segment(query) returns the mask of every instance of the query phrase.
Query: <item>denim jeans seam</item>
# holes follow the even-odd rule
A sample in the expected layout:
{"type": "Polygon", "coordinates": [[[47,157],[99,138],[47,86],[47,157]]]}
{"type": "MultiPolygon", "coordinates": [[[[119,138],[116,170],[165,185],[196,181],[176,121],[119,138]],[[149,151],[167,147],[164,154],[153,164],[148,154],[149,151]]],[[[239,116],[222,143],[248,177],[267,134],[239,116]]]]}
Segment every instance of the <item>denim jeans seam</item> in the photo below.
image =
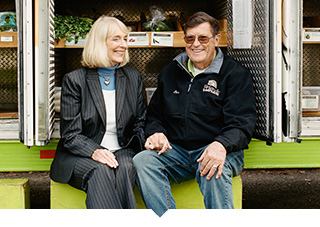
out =
{"type": "Polygon", "coordinates": [[[195,172],[197,170],[197,166],[193,164],[192,157],[192,153],[189,153],[189,157],[190,165],[191,168],[194,169],[195,172]]]}
{"type": "MultiPolygon", "coordinates": [[[[231,179],[234,177],[236,176],[235,170],[234,170],[230,164],[236,157],[237,159],[237,156],[233,155],[233,156],[229,158],[227,163],[225,163],[229,166],[228,167],[231,171],[230,170],[230,175],[231,179]]],[[[233,202],[233,197],[231,198],[229,198],[229,194],[228,191],[231,190],[231,191],[233,190],[232,187],[233,183],[232,180],[231,181],[231,189],[226,187],[226,191],[224,192],[226,193],[225,200],[224,208],[227,208],[228,201],[231,199],[233,202]]],[[[228,181],[228,178],[226,178],[225,181],[226,185],[229,185],[230,186],[228,181]]],[[[241,172],[240,170],[240,172],[239,175],[241,172]]]]}
{"type": "Polygon", "coordinates": [[[162,174],[162,181],[165,188],[166,196],[168,207],[170,210],[171,208],[171,206],[169,196],[167,185],[166,185],[164,180],[165,176],[164,171],[161,170],[162,174]]]}
{"type": "MultiPolygon", "coordinates": [[[[228,187],[224,188],[226,189],[225,192],[226,196],[225,197],[225,202],[224,207],[226,210],[228,202],[230,200],[228,191],[230,191],[230,188],[228,187]]],[[[228,178],[226,178],[225,181],[226,185],[230,186],[228,183],[229,183],[228,180],[228,178]]],[[[231,185],[232,185],[232,181],[231,180],[231,185]]],[[[231,186],[231,190],[232,190],[232,188],[231,186]]],[[[233,202],[233,197],[232,200],[233,202]]]]}
{"type": "Polygon", "coordinates": [[[232,156],[228,161],[228,163],[227,164],[232,171],[231,172],[231,177],[234,177],[240,175],[242,171],[244,166],[244,162],[242,160],[242,167],[240,173],[238,175],[236,174],[234,169],[232,168],[230,164],[232,160],[233,160],[237,157],[236,156],[232,156]]]}
{"type": "Polygon", "coordinates": [[[163,165],[163,166],[160,171],[161,171],[162,175],[162,181],[164,185],[166,192],[166,197],[168,205],[168,208],[171,209],[171,206],[169,196],[169,191],[166,184],[165,185],[164,177],[165,179],[165,175],[164,171],[166,167],[176,165],[185,166],[189,166],[187,165],[183,165],[179,163],[171,163],[169,164],[163,165]]]}

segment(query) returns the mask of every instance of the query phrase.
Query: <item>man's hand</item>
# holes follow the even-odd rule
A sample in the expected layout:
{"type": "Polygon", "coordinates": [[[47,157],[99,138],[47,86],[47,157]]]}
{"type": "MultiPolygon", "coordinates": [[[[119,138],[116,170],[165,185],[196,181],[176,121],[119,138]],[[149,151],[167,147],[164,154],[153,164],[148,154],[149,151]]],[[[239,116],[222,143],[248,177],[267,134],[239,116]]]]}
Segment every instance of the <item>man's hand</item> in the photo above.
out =
{"type": "Polygon", "coordinates": [[[215,142],[211,143],[204,151],[201,156],[197,161],[197,162],[201,162],[200,171],[201,176],[203,176],[207,175],[206,180],[210,180],[216,171],[217,169],[216,179],[217,179],[221,176],[223,169],[226,157],[227,152],[223,145],[219,142],[215,141],[215,142]]]}
{"type": "Polygon", "coordinates": [[[106,149],[96,149],[91,156],[93,160],[97,161],[103,164],[107,164],[109,167],[113,168],[117,168],[118,164],[119,165],[114,154],[108,150],[106,149]]]}
{"type": "Polygon", "coordinates": [[[158,151],[158,155],[160,155],[164,153],[169,149],[171,150],[172,148],[166,136],[162,133],[154,133],[154,134],[148,137],[145,144],[145,148],[150,150],[154,150],[158,151]]]}

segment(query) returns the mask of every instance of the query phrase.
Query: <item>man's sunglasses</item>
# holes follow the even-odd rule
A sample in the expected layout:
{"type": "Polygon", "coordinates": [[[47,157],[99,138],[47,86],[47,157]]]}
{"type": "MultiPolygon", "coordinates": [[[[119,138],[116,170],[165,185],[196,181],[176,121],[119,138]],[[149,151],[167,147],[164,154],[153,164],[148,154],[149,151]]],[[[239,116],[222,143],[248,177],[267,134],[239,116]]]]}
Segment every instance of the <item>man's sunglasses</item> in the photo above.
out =
{"type": "Polygon", "coordinates": [[[209,39],[215,37],[213,36],[209,37],[205,36],[185,36],[184,39],[187,44],[193,44],[195,41],[197,37],[198,41],[202,44],[205,44],[209,42],[209,39]]]}

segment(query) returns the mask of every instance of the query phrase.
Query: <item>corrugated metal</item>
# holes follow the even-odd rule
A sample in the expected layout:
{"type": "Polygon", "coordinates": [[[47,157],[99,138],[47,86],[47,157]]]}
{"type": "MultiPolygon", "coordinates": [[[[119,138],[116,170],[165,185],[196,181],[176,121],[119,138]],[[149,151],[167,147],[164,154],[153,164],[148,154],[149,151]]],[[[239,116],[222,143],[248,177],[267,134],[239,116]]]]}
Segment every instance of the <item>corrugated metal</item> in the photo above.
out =
{"type": "MultiPolygon", "coordinates": [[[[0,110],[17,111],[18,107],[17,78],[17,48],[13,47],[14,48],[0,48],[0,110]]],[[[0,0],[0,12],[15,11],[15,2],[12,0],[0,0]]]]}
{"type": "Polygon", "coordinates": [[[49,28],[49,42],[48,61],[48,97],[49,101],[48,112],[48,128],[49,128],[47,132],[48,139],[49,141],[54,130],[54,120],[55,110],[54,102],[55,80],[55,73],[54,54],[55,56],[54,47],[54,2],[53,0],[49,0],[48,3],[49,7],[48,12],[49,22],[48,20],[49,28]]]}
{"type": "Polygon", "coordinates": [[[0,7],[1,5],[1,12],[10,11],[15,11],[15,7],[14,2],[13,0],[1,0],[0,7]]]}
{"type": "Polygon", "coordinates": [[[167,15],[180,16],[182,12],[187,17],[198,11],[204,11],[210,13],[218,19],[226,19],[227,0],[219,0],[207,1],[203,0],[195,2],[194,0],[164,0],[160,1],[158,0],[138,1],[140,2],[129,0],[114,1],[112,0],[92,0],[89,2],[85,0],[55,0],[56,12],[63,15],[84,16],[96,19],[101,15],[115,16],[120,18],[125,22],[136,22],[140,20],[141,13],[144,13],[148,20],[151,16],[150,9],[151,6],[156,6],[162,9],[166,16],[167,15]]]}
{"type": "Polygon", "coordinates": [[[273,119],[270,110],[271,90],[270,79],[270,63],[269,54],[270,50],[269,27],[269,1],[259,0],[252,0],[253,10],[253,38],[252,47],[249,49],[233,49],[233,12],[232,8],[233,0],[228,0],[228,42],[227,53],[243,64],[251,72],[253,79],[253,84],[255,91],[258,117],[254,134],[256,138],[262,138],[270,140],[274,139],[273,131],[271,127],[273,119]]]}
{"type": "Polygon", "coordinates": [[[306,17],[317,17],[319,16],[320,8],[319,0],[303,0],[303,16],[306,17]]]}
{"type": "MultiPolygon", "coordinates": [[[[57,14],[89,17],[96,20],[100,15],[116,16],[126,23],[135,23],[140,21],[141,12],[146,15],[147,20],[151,19],[150,10],[150,6],[156,6],[162,9],[165,15],[179,18],[181,23],[189,16],[198,11],[203,11],[207,12],[218,19],[227,19],[227,0],[199,1],[195,4],[194,0],[188,0],[140,1],[137,5],[135,1],[129,0],[114,1],[108,0],[104,1],[96,0],[91,0],[89,5],[86,0],[55,0],[55,13],[57,14]]],[[[152,87],[156,86],[158,73],[164,66],[171,62],[174,57],[185,50],[184,48],[129,48],[130,58],[129,66],[137,68],[143,76],[144,87],[152,87]]],[[[60,87],[63,76],[68,72],[81,67],[80,61],[82,56],[82,49],[65,49],[55,48],[55,80],[56,86],[60,87]]]]}
{"type": "Polygon", "coordinates": [[[17,84],[17,48],[0,48],[0,104],[0,109],[3,110],[16,111],[18,108],[17,84]]]}
{"type": "Polygon", "coordinates": [[[320,45],[318,44],[304,44],[303,49],[303,86],[320,86],[320,45]]]}

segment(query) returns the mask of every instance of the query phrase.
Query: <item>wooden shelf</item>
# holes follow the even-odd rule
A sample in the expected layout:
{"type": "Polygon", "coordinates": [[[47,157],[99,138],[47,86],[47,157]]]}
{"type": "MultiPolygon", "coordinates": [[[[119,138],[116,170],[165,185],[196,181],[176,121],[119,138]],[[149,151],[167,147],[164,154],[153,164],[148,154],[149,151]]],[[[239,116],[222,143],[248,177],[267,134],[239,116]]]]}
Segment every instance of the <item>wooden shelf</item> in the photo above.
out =
{"type": "MultiPolygon", "coordinates": [[[[173,34],[173,48],[184,47],[185,47],[184,35],[183,31],[172,31],[168,32],[163,32],[173,34]]],[[[82,48],[85,46],[77,45],[66,45],[66,41],[63,39],[62,39],[58,41],[60,42],[55,42],[55,48],[82,48]]],[[[220,31],[221,35],[221,39],[219,45],[219,47],[226,47],[227,45],[227,31],[220,31]]],[[[144,46],[129,46],[129,48],[163,48],[163,47],[148,45],[144,46]]],[[[144,33],[148,33],[149,35],[149,43],[151,43],[151,33],[153,32],[142,32],[144,33]]]]}
{"type": "Polygon", "coordinates": [[[320,41],[303,41],[303,44],[320,44],[320,41]]]}
{"type": "MultiPolygon", "coordinates": [[[[179,22],[178,20],[177,23],[177,27],[178,31],[163,31],[163,33],[168,33],[173,34],[173,44],[172,48],[174,48],[185,47],[184,34],[182,27],[179,22]]],[[[219,20],[220,26],[221,39],[219,45],[219,47],[227,47],[227,20],[225,19],[221,19],[223,20],[219,20]]],[[[149,39],[149,45],[143,46],[139,45],[135,46],[130,45],[129,48],[159,48],[168,47],[166,46],[157,46],[151,45],[151,37],[153,32],[147,32],[141,31],[141,23],[139,27],[138,26],[138,31],[134,31],[131,33],[140,33],[138,32],[144,33],[148,33],[149,39]]],[[[82,48],[85,46],[81,45],[66,45],[66,40],[62,39],[57,42],[55,40],[55,48],[82,48]]],[[[162,33],[157,31],[156,33],[162,33]]]]}
{"type": "Polygon", "coordinates": [[[302,114],[303,117],[320,117],[320,111],[310,111],[306,112],[308,111],[303,111],[302,114]]]}
{"type": "Polygon", "coordinates": [[[18,118],[18,112],[0,112],[0,119],[13,119],[18,118]]]}
{"type": "Polygon", "coordinates": [[[8,48],[17,47],[17,32],[0,32],[0,48],[8,48]]]}
{"type": "MultiPolygon", "coordinates": [[[[177,31],[175,32],[162,32],[164,33],[168,33],[173,34],[173,48],[181,47],[185,47],[184,36],[183,32],[181,31],[177,31]]],[[[157,47],[163,48],[163,46],[154,46],[150,45],[151,41],[152,32],[140,32],[143,33],[147,33],[149,37],[149,45],[145,46],[129,46],[129,48],[159,48],[157,47]]],[[[159,33],[158,31],[157,33],[159,33]]]]}

